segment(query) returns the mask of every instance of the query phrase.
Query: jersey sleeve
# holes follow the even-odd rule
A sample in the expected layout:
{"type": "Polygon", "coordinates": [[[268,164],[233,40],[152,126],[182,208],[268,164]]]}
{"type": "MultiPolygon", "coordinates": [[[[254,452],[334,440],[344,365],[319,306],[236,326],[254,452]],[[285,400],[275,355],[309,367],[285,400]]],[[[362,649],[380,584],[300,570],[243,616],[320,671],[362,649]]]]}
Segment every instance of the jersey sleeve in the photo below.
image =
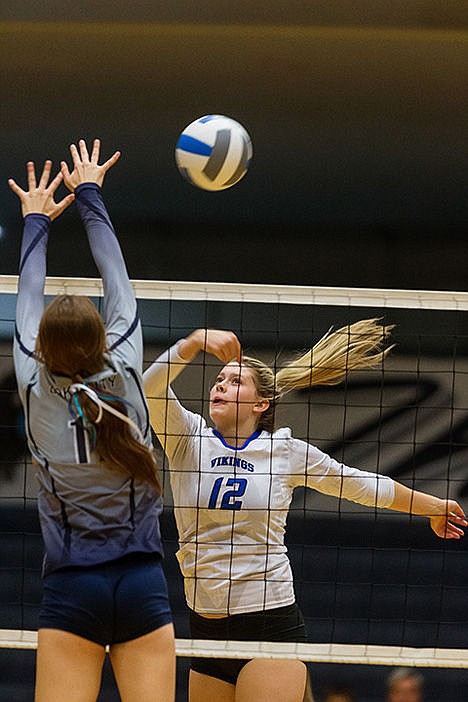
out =
{"type": "Polygon", "coordinates": [[[44,307],[44,290],[46,271],[46,258],[48,238],[50,226],[50,218],[44,214],[34,213],[25,216],[20,258],[19,279],[16,308],[15,331],[13,349],[15,370],[20,394],[30,382],[37,368],[37,362],[34,357],[34,350],[40,322],[44,307]]]}
{"type": "Polygon", "coordinates": [[[394,497],[394,482],[390,477],[353,468],[337,461],[310,444],[301,440],[290,438],[289,443],[291,474],[292,483],[294,487],[301,485],[314,489],[321,493],[349,500],[363,505],[383,508],[388,507],[392,504],[394,497]]]}
{"type": "Polygon", "coordinates": [[[172,461],[185,439],[189,436],[197,436],[201,432],[202,418],[198,415],[189,411],[182,406],[171,387],[173,381],[186,366],[187,362],[178,355],[178,343],[161,355],[143,374],[144,388],[149,407],[151,424],[169,460],[172,461]]]}
{"type": "Polygon", "coordinates": [[[86,230],[91,251],[103,282],[104,294],[102,314],[106,328],[108,349],[112,352],[116,353],[128,364],[141,373],[143,356],[141,327],[134,292],[130,282],[122,252],[109,216],[101,196],[100,187],[95,183],[84,183],[75,188],[75,202],[86,230]]]}

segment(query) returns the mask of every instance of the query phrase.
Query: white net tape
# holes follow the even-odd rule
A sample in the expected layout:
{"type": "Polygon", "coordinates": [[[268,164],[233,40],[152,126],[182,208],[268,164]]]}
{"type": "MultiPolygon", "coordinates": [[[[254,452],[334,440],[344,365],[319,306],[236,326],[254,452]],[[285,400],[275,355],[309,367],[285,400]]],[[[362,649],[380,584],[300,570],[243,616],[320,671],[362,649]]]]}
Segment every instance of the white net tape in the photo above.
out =
{"type": "MultiPolygon", "coordinates": [[[[176,652],[179,657],[195,656],[200,657],[217,657],[237,659],[253,658],[276,659],[296,659],[308,662],[323,663],[377,665],[394,666],[409,666],[443,668],[468,668],[468,649],[417,648],[394,646],[336,644],[277,643],[270,642],[230,641],[176,639],[176,652]]],[[[33,649],[37,648],[37,631],[0,630],[0,648],[33,649]]]]}
{"type": "MultiPolygon", "coordinates": [[[[468,292],[361,288],[292,286],[203,282],[132,280],[133,285],[137,298],[144,299],[199,300],[207,300],[231,302],[262,302],[267,303],[325,305],[389,308],[397,307],[409,309],[468,310],[468,292]]],[[[100,279],[92,278],[71,278],[47,277],[45,293],[49,295],[74,294],[102,296],[102,283],[100,279]]],[[[4,275],[0,277],[0,293],[17,293],[18,276],[4,275]]]]}

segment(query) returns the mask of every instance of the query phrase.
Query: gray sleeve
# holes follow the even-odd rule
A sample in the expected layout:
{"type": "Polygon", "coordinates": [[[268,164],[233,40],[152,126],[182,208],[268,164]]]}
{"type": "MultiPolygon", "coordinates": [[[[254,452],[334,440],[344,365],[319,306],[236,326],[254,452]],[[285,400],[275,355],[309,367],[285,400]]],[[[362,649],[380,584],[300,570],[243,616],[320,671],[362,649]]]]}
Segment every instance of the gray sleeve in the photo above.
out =
{"type": "Polygon", "coordinates": [[[104,293],[102,314],[107,332],[107,342],[109,350],[121,356],[125,362],[140,373],[142,372],[143,350],[142,334],[135,295],[128,274],[122,252],[111,221],[103,201],[99,186],[95,183],[83,183],[75,189],[76,204],[86,230],[92,254],[103,281],[104,293]]]}
{"type": "Polygon", "coordinates": [[[15,369],[20,395],[30,382],[36,371],[38,365],[34,355],[35,345],[40,322],[44,308],[44,290],[46,271],[46,258],[50,219],[47,215],[35,213],[25,216],[20,259],[18,292],[17,296],[13,352],[15,369]]]}

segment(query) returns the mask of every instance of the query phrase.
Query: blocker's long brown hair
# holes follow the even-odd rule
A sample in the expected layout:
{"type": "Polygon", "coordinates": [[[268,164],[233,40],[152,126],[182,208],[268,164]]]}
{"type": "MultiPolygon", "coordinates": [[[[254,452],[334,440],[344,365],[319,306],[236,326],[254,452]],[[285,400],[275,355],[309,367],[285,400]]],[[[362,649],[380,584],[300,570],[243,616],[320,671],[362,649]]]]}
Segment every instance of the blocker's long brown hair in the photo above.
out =
{"type": "MultiPolygon", "coordinates": [[[[69,378],[74,382],[81,382],[86,378],[102,370],[105,364],[104,355],[106,348],[106,334],[103,322],[95,306],[86,296],[62,295],[55,298],[46,308],[41,318],[35,351],[37,359],[42,362],[51,374],[69,378]]],[[[126,422],[105,411],[97,424],[98,407],[84,391],[77,392],[80,407],[88,423],[93,425],[96,435],[95,451],[106,466],[146,481],[153,485],[157,491],[161,491],[155,460],[152,452],[134,436],[130,427],[126,422]]],[[[127,408],[118,398],[104,401],[123,414],[127,414],[127,408]]],[[[99,393],[99,389],[95,384],[89,383],[89,387],[99,393]]],[[[105,391],[106,398],[112,397],[111,392],[105,391]]]]}
{"type": "Polygon", "coordinates": [[[330,330],[307,352],[296,357],[275,373],[269,366],[255,358],[246,356],[242,358],[242,364],[251,369],[258,396],[270,400],[270,405],[266,411],[262,413],[258,428],[271,432],[274,430],[274,419],[276,402],[290,390],[320,385],[336,385],[344,380],[349,371],[375,367],[382,363],[384,358],[393,347],[384,348],[386,342],[394,325],[381,326],[379,319],[374,318],[360,321],[334,331],[330,330]]]}

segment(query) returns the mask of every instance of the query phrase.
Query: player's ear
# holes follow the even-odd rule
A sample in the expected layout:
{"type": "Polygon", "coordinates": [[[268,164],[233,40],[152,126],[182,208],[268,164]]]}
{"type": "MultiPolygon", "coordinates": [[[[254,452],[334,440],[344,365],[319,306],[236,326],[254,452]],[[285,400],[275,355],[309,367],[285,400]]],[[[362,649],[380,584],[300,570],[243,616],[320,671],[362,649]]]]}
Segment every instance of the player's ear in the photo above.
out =
{"type": "Polygon", "coordinates": [[[259,413],[263,413],[264,412],[268,409],[270,405],[270,401],[267,399],[263,398],[258,400],[257,400],[254,405],[254,411],[259,413]]]}

